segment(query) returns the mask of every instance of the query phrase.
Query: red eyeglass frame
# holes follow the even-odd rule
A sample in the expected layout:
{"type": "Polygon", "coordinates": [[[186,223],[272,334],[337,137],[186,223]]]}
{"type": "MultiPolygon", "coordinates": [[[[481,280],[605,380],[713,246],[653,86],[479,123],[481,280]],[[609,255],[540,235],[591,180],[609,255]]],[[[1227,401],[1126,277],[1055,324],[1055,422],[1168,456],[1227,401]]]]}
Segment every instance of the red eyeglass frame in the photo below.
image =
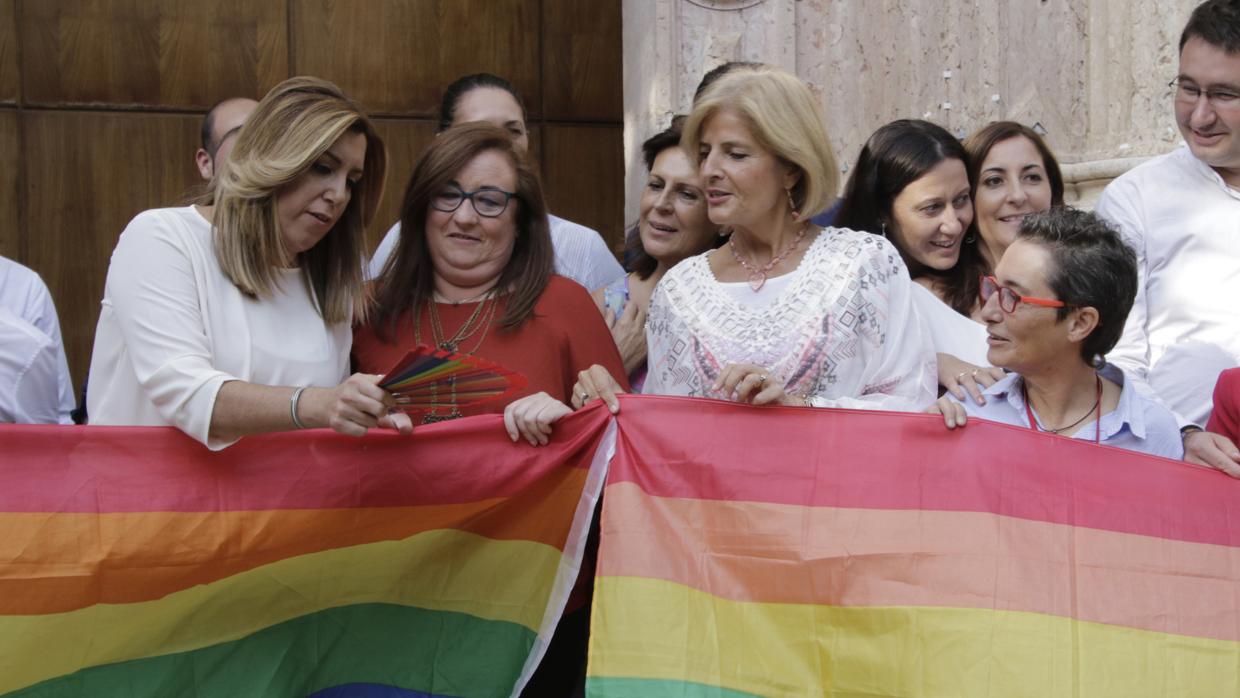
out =
{"type": "Polygon", "coordinates": [[[1014,313],[1020,303],[1026,303],[1032,305],[1050,308],[1061,308],[1072,307],[1062,301],[1021,295],[1009,287],[999,284],[993,275],[984,275],[979,275],[979,301],[984,307],[989,296],[983,290],[987,282],[994,286],[994,292],[999,294],[999,307],[1006,313],[1014,313]],[[1006,291],[1017,299],[1010,310],[1004,306],[1002,293],[1006,291]]]}

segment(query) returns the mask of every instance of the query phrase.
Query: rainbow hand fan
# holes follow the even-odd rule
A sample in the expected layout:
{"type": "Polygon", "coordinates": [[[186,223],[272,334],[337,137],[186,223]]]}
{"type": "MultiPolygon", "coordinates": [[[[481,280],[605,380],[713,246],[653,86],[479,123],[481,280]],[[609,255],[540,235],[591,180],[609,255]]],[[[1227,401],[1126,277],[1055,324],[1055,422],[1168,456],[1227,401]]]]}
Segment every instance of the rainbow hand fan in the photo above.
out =
{"type": "Polygon", "coordinates": [[[455,353],[419,344],[403,356],[385,375],[378,385],[396,396],[399,409],[406,411],[430,410],[439,407],[462,407],[508,396],[527,386],[527,379],[521,374],[479,357],[455,353]]]}

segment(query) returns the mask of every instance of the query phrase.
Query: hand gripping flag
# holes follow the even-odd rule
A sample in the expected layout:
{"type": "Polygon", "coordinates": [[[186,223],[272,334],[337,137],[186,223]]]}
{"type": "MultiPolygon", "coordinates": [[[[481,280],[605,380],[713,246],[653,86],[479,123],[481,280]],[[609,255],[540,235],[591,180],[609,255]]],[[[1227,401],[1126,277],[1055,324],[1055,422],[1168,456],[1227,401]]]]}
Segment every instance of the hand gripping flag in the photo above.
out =
{"type": "Polygon", "coordinates": [[[171,428],[0,427],[0,696],[504,696],[516,694],[540,659],[575,578],[612,443],[605,411],[570,419],[553,445],[538,449],[508,441],[498,416],[486,416],[420,428],[410,437],[378,433],[359,440],[319,430],[250,438],[215,454],[171,428]]]}
{"type": "Polygon", "coordinates": [[[947,432],[940,416],[793,408],[759,408],[679,398],[623,398],[615,456],[604,496],[587,693],[594,697],[884,696],[1100,697],[1240,696],[1240,482],[1208,469],[975,420],[962,430],[947,432]]]}

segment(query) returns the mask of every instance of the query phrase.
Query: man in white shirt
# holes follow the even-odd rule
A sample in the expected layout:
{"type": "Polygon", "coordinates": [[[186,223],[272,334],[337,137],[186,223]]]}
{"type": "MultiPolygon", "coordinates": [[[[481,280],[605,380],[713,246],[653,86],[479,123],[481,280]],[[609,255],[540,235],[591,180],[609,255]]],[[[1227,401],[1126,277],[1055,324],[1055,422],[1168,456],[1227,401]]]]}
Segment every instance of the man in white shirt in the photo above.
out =
{"type": "MultiPolygon", "coordinates": [[[[1187,424],[1205,424],[1210,412],[1212,390],[1219,373],[1240,363],[1240,62],[1240,0],[1210,0],[1196,7],[1181,37],[1178,76],[1172,84],[1176,119],[1186,144],[1168,154],[1148,161],[1108,185],[1095,210],[1119,226],[1137,253],[1140,282],[1138,294],[1120,343],[1107,358],[1150,386],[1187,424]]],[[[1185,426],[1186,460],[1205,463],[1240,478],[1240,452],[1227,438],[1185,426]]]]}
{"type": "Polygon", "coordinates": [[[3,334],[0,338],[0,421],[23,423],[51,423],[72,424],[71,412],[75,404],[73,387],[63,346],[57,314],[50,293],[35,271],[0,256],[0,314],[4,319],[3,334]]]}
{"type": "MultiPolygon", "coordinates": [[[[514,134],[514,141],[522,151],[529,149],[525,109],[519,95],[513,86],[501,77],[486,72],[461,77],[446,89],[441,107],[440,132],[455,124],[485,121],[509,130],[514,134]]],[[[555,257],[555,272],[579,283],[589,291],[594,291],[624,275],[624,270],[596,230],[549,214],[550,233],[555,257]]],[[[372,257],[367,272],[369,278],[376,278],[392,254],[399,239],[400,224],[399,220],[387,233],[372,257]]]]}
{"type": "Polygon", "coordinates": [[[215,174],[216,164],[227,158],[237,134],[247,118],[257,105],[255,100],[241,97],[223,99],[212,107],[205,116],[201,128],[201,146],[195,153],[195,163],[203,179],[210,180],[215,174]]]}

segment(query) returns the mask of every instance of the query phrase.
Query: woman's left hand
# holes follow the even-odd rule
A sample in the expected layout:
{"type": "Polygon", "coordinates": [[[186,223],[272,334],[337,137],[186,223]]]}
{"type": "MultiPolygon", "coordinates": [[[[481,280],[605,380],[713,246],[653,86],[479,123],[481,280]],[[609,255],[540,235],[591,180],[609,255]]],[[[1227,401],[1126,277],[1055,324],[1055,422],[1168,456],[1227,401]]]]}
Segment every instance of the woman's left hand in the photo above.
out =
{"type": "Polygon", "coordinates": [[[793,405],[805,405],[805,400],[786,394],[784,386],[778,381],[771,379],[768,371],[754,364],[733,364],[727,366],[720,374],[711,390],[721,392],[729,399],[756,405],[776,404],[793,405]]]}
{"type": "Polygon", "coordinates": [[[518,399],[508,404],[504,412],[504,425],[513,443],[523,436],[532,446],[547,445],[552,429],[552,424],[572,412],[571,408],[545,392],[541,392],[518,399]]]}

